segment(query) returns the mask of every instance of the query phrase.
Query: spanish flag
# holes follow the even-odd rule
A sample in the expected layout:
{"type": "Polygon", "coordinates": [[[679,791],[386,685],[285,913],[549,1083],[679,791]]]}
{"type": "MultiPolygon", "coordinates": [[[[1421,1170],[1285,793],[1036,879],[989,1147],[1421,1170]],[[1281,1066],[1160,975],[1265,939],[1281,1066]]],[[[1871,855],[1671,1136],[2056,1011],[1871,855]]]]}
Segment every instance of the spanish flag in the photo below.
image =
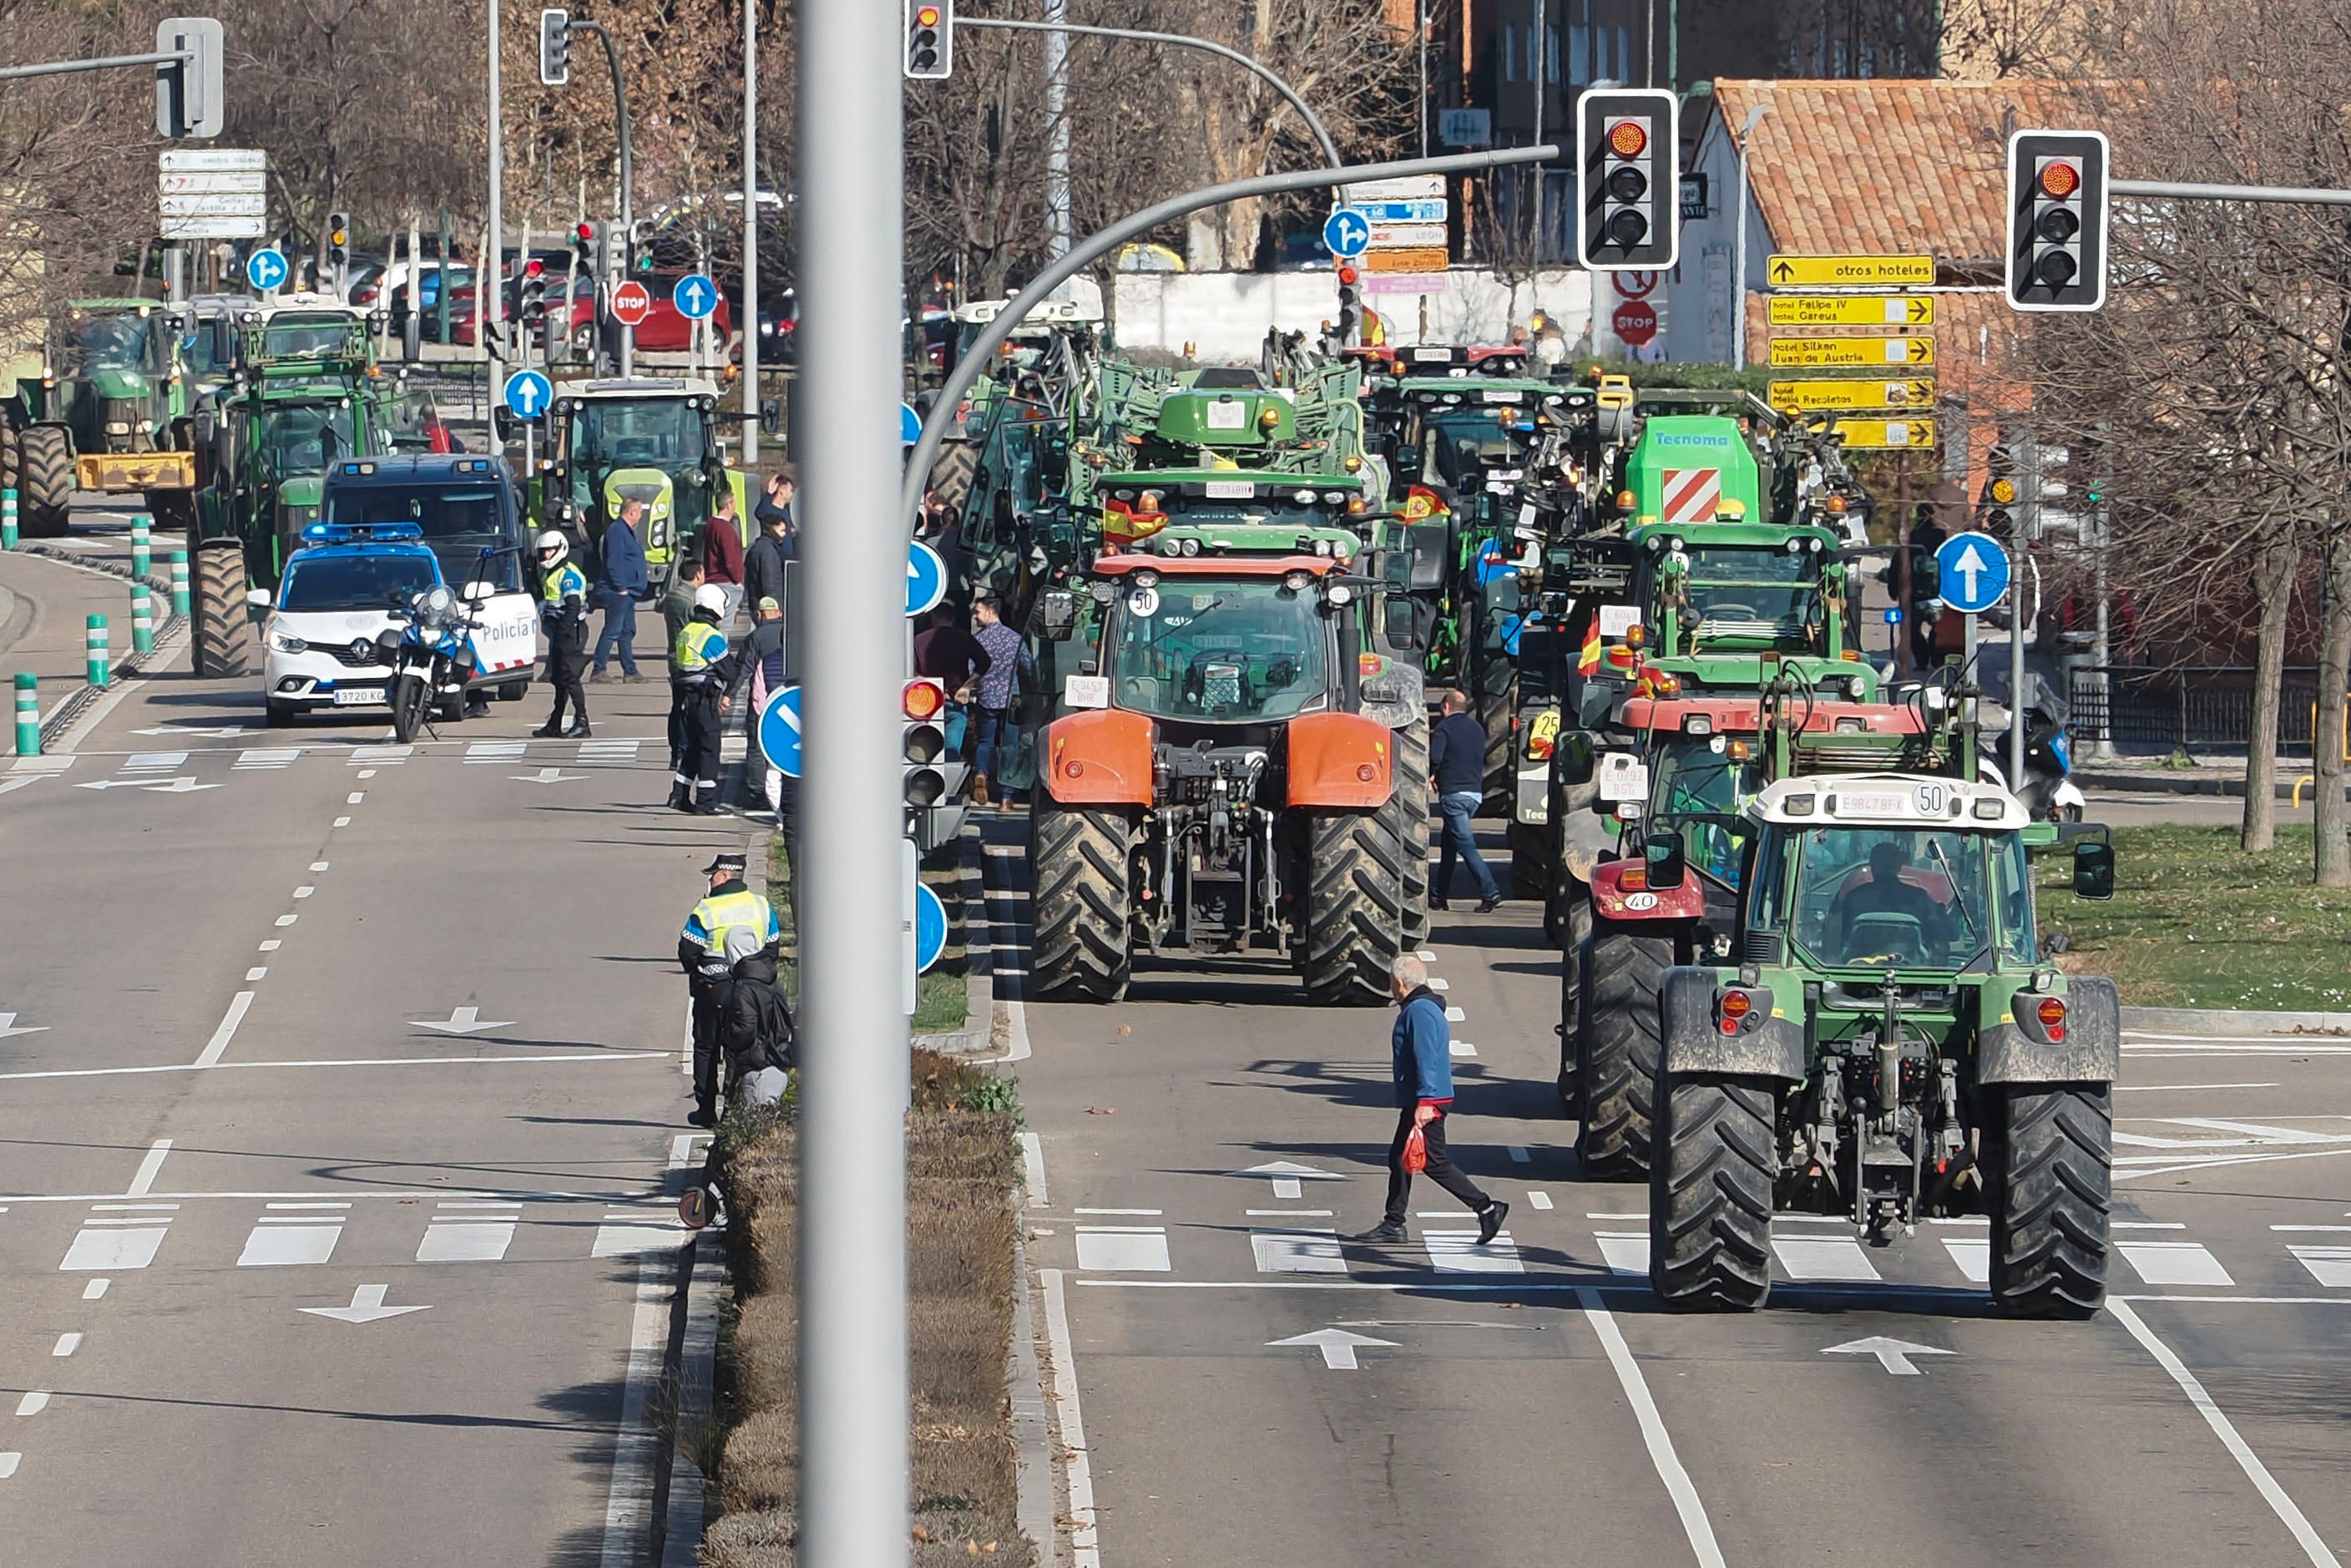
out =
{"type": "Polygon", "coordinates": [[[1603,645],[1599,616],[1594,610],[1582,644],[1577,669],[1578,675],[1588,675],[1595,672],[1602,662],[1603,645]]]}

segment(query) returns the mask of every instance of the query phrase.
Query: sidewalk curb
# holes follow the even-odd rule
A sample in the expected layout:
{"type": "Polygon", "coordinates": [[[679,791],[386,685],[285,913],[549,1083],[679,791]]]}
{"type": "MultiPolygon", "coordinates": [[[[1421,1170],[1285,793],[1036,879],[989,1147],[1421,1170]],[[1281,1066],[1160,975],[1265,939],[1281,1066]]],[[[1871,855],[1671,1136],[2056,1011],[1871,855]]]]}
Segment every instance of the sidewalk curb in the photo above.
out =
{"type": "MultiPolygon", "coordinates": [[[[163,658],[167,644],[186,630],[187,619],[167,611],[162,620],[156,624],[152,650],[146,653],[127,651],[110,668],[109,686],[102,688],[84,683],[67,695],[41,723],[40,742],[43,754],[51,753],[92,706],[130,680],[149,674],[149,665],[163,658]]],[[[128,567],[91,559],[83,552],[37,542],[21,542],[16,552],[129,582],[135,580],[128,567]]],[[[168,608],[171,587],[169,580],[150,574],[144,580],[168,608]]]]}
{"type": "Polygon", "coordinates": [[[2351,1034],[2351,1012],[2320,1011],[2266,1011],[2124,1007],[2120,1010],[2122,1025],[2127,1029],[2156,1030],[2192,1030],[2224,1038],[2267,1039],[2282,1035],[2323,1033],[2351,1034]]]}
{"type": "MultiPolygon", "coordinates": [[[[2146,770],[2085,768],[2074,770],[2072,779],[2084,789],[2171,794],[2241,799],[2246,792],[2242,775],[2219,776],[2167,771],[2151,768],[2146,770]]],[[[2274,791],[2276,800],[2291,801],[2295,779],[2310,776],[2297,764],[2282,764],[2274,791]]],[[[2346,797],[2351,797],[2351,786],[2346,786],[2346,797]]]]}
{"type": "Polygon", "coordinates": [[[1025,1244],[1027,1220],[1023,1197],[1014,1197],[1016,1286],[1011,1339],[1007,1371],[1012,1435],[1016,1451],[1016,1521],[1036,1551],[1039,1568],[1050,1568],[1061,1560],[1061,1533],[1054,1524],[1057,1487],[1042,1366],[1038,1350],[1025,1244]]]}

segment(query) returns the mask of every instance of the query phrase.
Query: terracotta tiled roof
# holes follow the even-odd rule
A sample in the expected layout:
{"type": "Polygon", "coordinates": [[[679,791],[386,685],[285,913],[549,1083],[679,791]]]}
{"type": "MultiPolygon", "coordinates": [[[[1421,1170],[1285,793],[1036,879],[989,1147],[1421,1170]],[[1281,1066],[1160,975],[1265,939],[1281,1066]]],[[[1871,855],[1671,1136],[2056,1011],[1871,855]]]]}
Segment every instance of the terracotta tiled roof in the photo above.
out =
{"type": "Polygon", "coordinates": [[[2101,129],[2101,84],[2082,81],[1821,80],[1724,80],[1715,83],[1716,102],[1734,143],[1754,105],[1771,106],[1754,133],[1750,176],[1775,251],[1795,254],[1932,254],[1943,262],[1999,257],[2005,238],[2002,213],[2006,140],[2012,128],[2101,129]]]}

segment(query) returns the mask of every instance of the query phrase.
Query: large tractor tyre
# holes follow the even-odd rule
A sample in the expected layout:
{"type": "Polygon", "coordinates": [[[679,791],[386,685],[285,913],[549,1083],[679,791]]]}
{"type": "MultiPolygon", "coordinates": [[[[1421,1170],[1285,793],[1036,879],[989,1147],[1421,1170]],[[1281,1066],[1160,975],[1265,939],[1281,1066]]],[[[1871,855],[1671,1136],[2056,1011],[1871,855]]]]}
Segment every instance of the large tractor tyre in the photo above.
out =
{"type": "Polygon", "coordinates": [[[1484,763],[1484,811],[1510,815],[1515,799],[1516,733],[1513,722],[1517,712],[1518,676],[1516,668],[1501,647],[1488,645],[1482,626],[1473,655],[1473,708],[1487,737],[1484,763]]]}
{"type": "Polygon", "coordinates": [[[1650,1280],[1662,1305],[1678,1311],[1752,1311],[1763,1305],[1770,1291],[1770,1235],[1774,1190],[1776,1092],[1771,1079],[1708,1074],[1667,1077],[1661,1082],[1656,1152],[1650,1174],[1650,1280]]]}
{"type": "Polygon", "coordinates": [[[191,640],[195,674],[206,677],[246,675],[260,673],[258,641],[246,601],[246,578],[242,547],[232,540],[209,543],[195,552],[193,604],[194,624],[191,640]]]}
{"type": "Polygon", "coordinates": [[[1123,998],[1131,977],[1130,921],[1134,821],[1119,810],[1059,806],[1041,789],[1032,811],[1030,854],[1032,936],[1030,982],[1035,995],[1043,999],[1114,1002],[1123,998]]]}
{"type": "Polygon", "coordinates": [[[1579,1052],[1583,1017],[1583,970],[1594,920],[1588,893],[1579,904],[1570,906],[1563,918],[1561,959],[1561,1002],[1556,1030],[1559,1040],[1558,1091],[1562,1115],[1571,1119],[1583,1115],[1583,1104],[1579,1052]]]}
{"type": "Polygon", "coordinates": [[[1661,1051],[1661,993],[1666,973],[1676,962],[1675,946],[1671,939],[1600,928],[1585,948],[1577,1074],[1583,1106],[1575,1145],[1585,1179],[1638,1180],[1648,1175],[1654,1119],[1654,1080],[1661,1051]]]}
{"type": "Polygon", "coordinates": [[[959,513],[965,505],[977,465],[977,447],[969,440],[948,440],[943,442],[930,471],[929,488],[935,496],[959,513]]]}
{"type": "Polygon", "coordinates": [[[1333,810],[1313,812],[1310,822],[1305,918],[1306,932],[1305,982],[1310,998],[1320,1005],[1378,1006],[1390,999],[1390,967],[1404,947],[1406,843],[1397,835],[1390,811],[1333,810]]]}
{"type": "Polygon", "coordinates": [[[0,489],[20,489],[21,465],[17,432],[4,417],[0,417],[0,489]]]}
{"type": "Polygon", "coordinates": [[[1425,713],[1394,733],[1391,797],[1387,810],[1393,818],[1393,831],[1402,848],[1404,885],[1403,942],[1416,948],[1427,938],[1429,908],[1429,804],[1426,785],[1429,775],[1429,724],[1425,713]]]}
{"type": "Polygon", "coordinates": [[[1996,1307],[2015,1316],[2078,1318],[2092,1315],[2104,1302],[2108,1270],[2112,1152],[2111,1092],[2105,1083],[2013,1086],[1992,1091],[1987,1182],[1991,1218],[1990,1286],[1996,1307]]]}
{"type": "Polygon", "coordinates": [[[1507,841],[1510,852],[1511,896],[1516,899],[1547,902],[1552,876],[1545,832],[1541,826],[1511,821],[1507,830],[1507,841]]]}
{"type": "Polygon", "coordinates": [[[28,537],[60,537],[68,531],[70,501],[76,488],[74,455],[69,434],[63,426],[44,424],[26,427],[18,435],[20,474],[18,486],[20,530],[28,537]]]}

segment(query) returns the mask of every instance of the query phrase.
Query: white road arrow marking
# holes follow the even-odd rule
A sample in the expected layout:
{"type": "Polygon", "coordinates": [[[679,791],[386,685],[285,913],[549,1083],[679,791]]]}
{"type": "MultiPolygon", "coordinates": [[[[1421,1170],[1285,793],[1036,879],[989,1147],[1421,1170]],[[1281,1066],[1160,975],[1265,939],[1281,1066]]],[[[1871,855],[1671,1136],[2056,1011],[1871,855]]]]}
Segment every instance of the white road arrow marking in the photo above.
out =
{"type": "Polygon", "coordinates": [[[1395,1343],[1359,1334],[1340,1328],[1327,1328],[1269,1343],[1269,1347],[1311,1346],[1322,1353],[1327,1370],[1358,1370],[1357,1349],[1363,1347],[1395,1348],[1395,1343]]]}
{"type": "Polygon", "coordinates": [[[542,784],[550,784],[566,781],[573,781],[588,776],[566,774],[555,768],[549,767],[541,769],[537,775],[527,776],[521,775],[508,776],[515,780],[542,784]]]}
{"type": "Polygon", "coordinates": [[[1296,1199],[1301,1196],[1301,1181],[1304,1179],[1337,1180],[1346,1179],[1342,1176],[1292,1162],[1283,1161],[1249,1167],[1238,1175],[1270,1177],[1274,1195],[1276,1198],[1296,1199]]]}
{"type": "Polygon", "coordinates": [[[16,1026],[15,1020],[20,1015],[11,1011],[0,1011],[0,1040],[30,1033],[46,1031],[48,1026],[16,1026]]]}
{"type": "Polygon", "coordinates": [[[1882,1336],[1873,1336],[1823,1349],[1824,1354],[1865,1354],[1876,1356],[1886,1373],[1895,1375],[1922,1375],[1920,1369],[1910,1363],[1909,1357],[1916,1355],[1949,1355],[1952,1352],[1882,1336]]]}
{"type": "Polygon", "coordinates": [[[477,1007],[456,1007],[447,1020],[411,1020],[413,1027],[428,1029],[462,1036],[486,1030],[510,1027],[513,1020],[479,1021],[477,1007]]]}
{"type": "Polygon", "coordinates": [[[200,784],[192,777],[184,776],[166,780],[134,776],[84,782],[73,787],[88,789],[107,789],[128,787],[138,788],[152,792],[183,793],[223,787],[217,784],[200,784]]]}
{"type": "Polygon", "coordinates": [[[354,1323],[363,1323],[430,1309],[423,1305],[390,1307],[384,1304],[389,1287],[382,1284],[364,1284],[355,1288],[350,1304],[347,1307],[327,1308],[309,1307],[298,1310],[307,1313],[354,1323]]]}
{"type": "Polygon", "coordinates": [[[222,788],[220,783],[199,783],[191,777],[181,777],[162,783],[148,782],[144,786],[148,792],[171,793],[186,793],[222,788]]]}
{"type": "Polygon", "coordinates": [[[1965,593],[1970,601],[1979,599],[1978,578],[1988,570],[1988,566],[1972,543],[1967,545],[1954,563],[1954,571],[1965,580],[1965,593]]]}

